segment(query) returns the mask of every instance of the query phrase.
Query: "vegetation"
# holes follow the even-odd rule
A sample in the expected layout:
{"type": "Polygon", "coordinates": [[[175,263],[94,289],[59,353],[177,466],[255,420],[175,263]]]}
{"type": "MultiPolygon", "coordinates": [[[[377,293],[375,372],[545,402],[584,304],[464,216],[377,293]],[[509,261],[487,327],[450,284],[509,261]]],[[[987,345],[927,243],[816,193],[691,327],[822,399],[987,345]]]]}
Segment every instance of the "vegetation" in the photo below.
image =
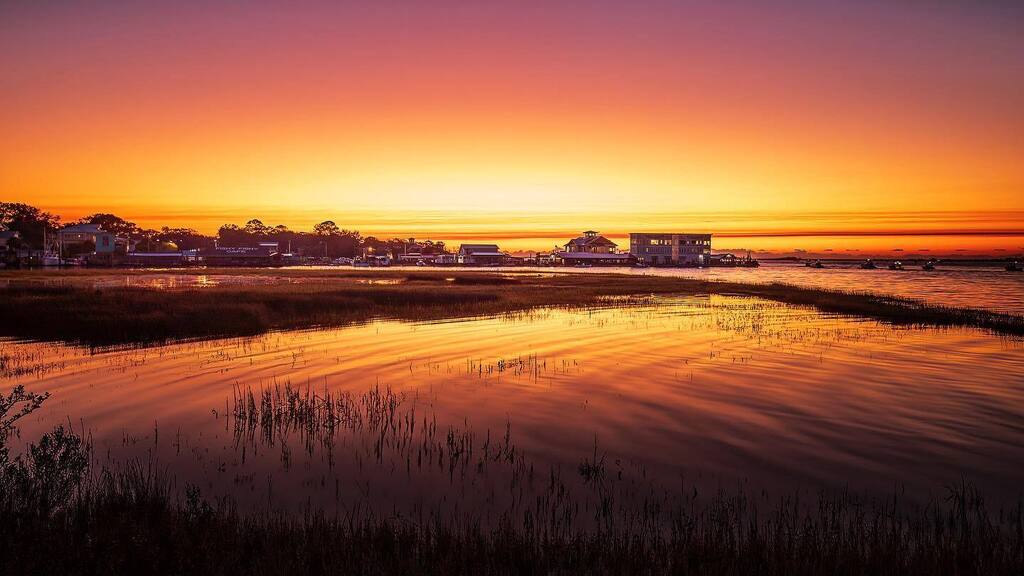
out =
{"type": "Polygon", "coordinates": [[[602,274],[500,274],[481,272],[375,272],[294,270],[234,270],[222,273],[270,277],[271,283],[160,290],[128,287],[95,289],[88,281],[111,273],[62,275],[66,283],[55,285],[35,282],[33,273],[8,272],[9,285],[0,289],[0,335],[95,345],[154,343],[175,339],[254,335],[270,330],[343,325],[378,318],[424,320],[503,314],[544,306],[577,307],[608,305],[608,297],[641,296],[656,294],[720,294],[756,297],[796,305],[811,306],[828,313],[856,315],[896,324],[976,327],[1007,335],[1024,335],[1024,317],[977,310],[933,306],[906,299],[778,285],[755,285],[662,277],[602,274]]]}
{"type": "MultiPolygon", "coordinates": [[[[395,257],[412,249],[425,254],[446,253],[445,242],[422,241],[413,243],[397,238],[382,240],[372,236],[364,237],[358,232],[339,227],[334,221],[326,220],[314,226],[310,232],[292,230],[283,225],[268,225],[254,218],[242,225],[222,224],[215,236],[207,235],[190,228],[173,228],[165,226],[159,229],[147,229],[111,213],[94,213],[69,224],[96,224],[103,230],[129,240],[141,251],[169,251],[213,248],[219,241],[221,246],[255,246],[262,242],[277,242],[282,249],[290,248],[295,254],[335,258],[356,256],[366,249],[378,254],[389,254],[395,257]]],[[[14,230],[20,233],[23,246],[17,247],[38,250],[43,248],[44,229],[51,235],[62,226],[60,218],[28,204],[0,202],[0,230],[14,230]]],[[[9,267],[17,267],[18,260],[8,262],[9,267]]]]}
{"type": "MultiPolygon", "coordinates": [[[[16,419],[39,407],[45,398],[19,389],[0,399],[0,455],[0,572],[40,574],[146,573],[261,574],[292,573],[373,574],[635,574],[1019,574],[1024,567],[1024,514],[1021,506],[990,512],[981,496],[968,485],[950,486],[948,498],[922,506],[908,505],[897,496],[884,501],[863,499],[849,493],[823,497],[811,505],[794,496],[772,501],[738,490],[704,499],[684,493],[674,494],[671,504],[639,507],[621,522],[584,527],[573,514],[550,513],[580,508],[573,494],[552,476],[547,495],[530,508],[537,514],[506,514],[491,525],[467,511],[458,515],[382,516],[358,512],[359,506],[336,516],[310,509],[303,513],[241,511],[229,500],[209,501],[193,485],[178,489],[172,477],[151,463],[135,461],[115,468],[91,469],[88,443],[59,426],[12,460],[5,449],[16,419]]],[[[514,446],[499,441],[488,450],[462,436],[418,429],[428,443],[411,442],[415,420],[398,411],[390,391],[371,391],[359,401],[347,396],[326,400],[287,389],[256,400],[249,391],[237,393],[235,411],[240,429],[323,428],[337,426],[368,427],[380,445],[394,449],[431,450],[426,459],[516,460],[514,446]]],[[[595,456],[582,462],[579,473],[597,491],[604,480],[604,461],[595,456]]]]}

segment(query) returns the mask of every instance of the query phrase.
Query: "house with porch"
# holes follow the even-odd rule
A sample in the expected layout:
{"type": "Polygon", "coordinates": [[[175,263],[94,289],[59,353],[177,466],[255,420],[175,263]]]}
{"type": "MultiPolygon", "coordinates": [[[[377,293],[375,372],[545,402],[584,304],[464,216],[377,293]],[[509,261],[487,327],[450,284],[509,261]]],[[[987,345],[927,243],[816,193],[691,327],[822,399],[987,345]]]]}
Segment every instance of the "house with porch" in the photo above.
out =
{"type": "Polygon", "coordinates": [[[582,236],[569,241],[565,246],[565,250],[556,252],[557,258],[566,266],[633,266],[636,262],[636,258],[630,254],[618,252],[616,243],[599,234],[597,231],[590,230],[584,232],[582,236]]]}

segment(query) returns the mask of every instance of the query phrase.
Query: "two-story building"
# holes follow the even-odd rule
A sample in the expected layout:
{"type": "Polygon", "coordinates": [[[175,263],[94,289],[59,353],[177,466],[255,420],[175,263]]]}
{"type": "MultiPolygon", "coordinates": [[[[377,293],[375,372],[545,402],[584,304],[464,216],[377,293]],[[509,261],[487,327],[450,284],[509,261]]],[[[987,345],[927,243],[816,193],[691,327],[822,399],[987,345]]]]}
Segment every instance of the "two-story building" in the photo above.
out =
{"type": "Polygon", "coordinates": [[[653,266],[706,266],[710,264],[712,234],[666,233],[630,233],[630,252],[643,264],[653,266]]]}
{"type": "Polygon", "coordinates": [[[637,261],[631,254],[618,252],[616,243],[601,235],[596,231],[590,230],[584,232],[582,236],[569,241],[565,246],[565,250],[556,253],[557,259],[566,266],[632,266],[637,261]]]}

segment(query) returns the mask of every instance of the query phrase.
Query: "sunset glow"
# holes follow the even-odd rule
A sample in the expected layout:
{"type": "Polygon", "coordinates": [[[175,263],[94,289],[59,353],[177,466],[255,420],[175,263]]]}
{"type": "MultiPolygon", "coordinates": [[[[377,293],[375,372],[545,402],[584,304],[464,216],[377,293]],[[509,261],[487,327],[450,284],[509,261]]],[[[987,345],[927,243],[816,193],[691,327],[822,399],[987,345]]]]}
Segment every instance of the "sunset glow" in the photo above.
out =
{"type": "Polygon", "coordinates": [[[591,227],[618,241],[631,231],[664,229],[713,232],[717,248],[778,252],[1024,252],[1024,44],[1019,3],[741,2],[439,2],[210,3],[5,3],[0,12],[0,200],[31,203],[70,220],[97,211],[112,212],[146,226],[190,226],[205,232],[252,218],[305,230],[325,218],[367,234],[459,241],[492,239],[508,250],[543,250],[591,227]]]}

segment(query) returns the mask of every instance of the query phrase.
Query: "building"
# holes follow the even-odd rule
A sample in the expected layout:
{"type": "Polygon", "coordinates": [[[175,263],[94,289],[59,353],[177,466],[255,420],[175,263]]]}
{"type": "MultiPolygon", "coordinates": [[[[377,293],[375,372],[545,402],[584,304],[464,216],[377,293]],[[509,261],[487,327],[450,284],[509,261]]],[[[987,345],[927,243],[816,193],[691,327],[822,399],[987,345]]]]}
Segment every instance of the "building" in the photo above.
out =
{"type": "Polygon", "coordinates": [[[0,250],[6,250],[9,245],[17,245],[17,240],[19,240],[21,236],[18,231],[10,230],[0,231],[0,250]]]}
{"type": "Polygon", "coordinates": [[[555,255],[558,261],[567,266],[631,266],[636,264],[636,259],[633,255],[626,253],[618,253],[617,244],[595,231],[591,230],[583,233],[583,235],[572,240],[567,243],[564,251],[558,251],[555,255]]]}
{"type": "Polygon", "coordinates": [[[113,233],[102,230],[98,224],[77,224],[63,227],[58,233],[60,257],[62,262],[69,262],[76,261],[95,266],[111,266],[123,263],[129,247],[129,240],[117,236],[113,233]]]}
{"type": "Polygon", "coordinates": [[[462,244],[457,254],[457,259],[458,263],[468,266],[499,266],[503,263],[505,256],[496,244],[462,244]]]}
{"type": "Polygon", "coordinates": [[[149,267],[174,267],[183,266],[188,263],[188,258],[185,252],[178,251],[174,252],[145,252],[133,251],[128,253],[125,262],[126,266],[149,267]]]}
{"type": "Polygon", "coordinates": [[[615,253],[609,254],[578,252],[559,252],[558,259],[564,266],[634,266],[637,262],[637,258],[631,254],[625,253],[615,253]]]}
{"type": "Polygon", "coordinates": [[[200,255],[204,263],[208,266],[278,266],[283,265],[283,255],[274,248],[268,246],[246,247],[219,247],[201,251],[200,255]]]}
{"type": "Polygon", "coordinates": [[[66,226],[59,231],[59,240],[62,248],[65,252],[76,251],[80,253],[111,254],[115,252],[127,252],[128,240],[118,237],[114,234],[103,230],[96,224],[78,224],[66,226]]]}
{"type": "Polygon", "coordinates": [[[596,232],[591,230],[583,233],[583,235],[568,242],[565,246],[565,252],[570,253],[612,254],[616,252],[617,244],[596,232]]]}
{"type": "Polygon", "coordinates": [[[630,253],[636,257],[642,264],[654,266],[705,266],[710,264],[712,234],[638,233],[630,233],[630,253]]]}

